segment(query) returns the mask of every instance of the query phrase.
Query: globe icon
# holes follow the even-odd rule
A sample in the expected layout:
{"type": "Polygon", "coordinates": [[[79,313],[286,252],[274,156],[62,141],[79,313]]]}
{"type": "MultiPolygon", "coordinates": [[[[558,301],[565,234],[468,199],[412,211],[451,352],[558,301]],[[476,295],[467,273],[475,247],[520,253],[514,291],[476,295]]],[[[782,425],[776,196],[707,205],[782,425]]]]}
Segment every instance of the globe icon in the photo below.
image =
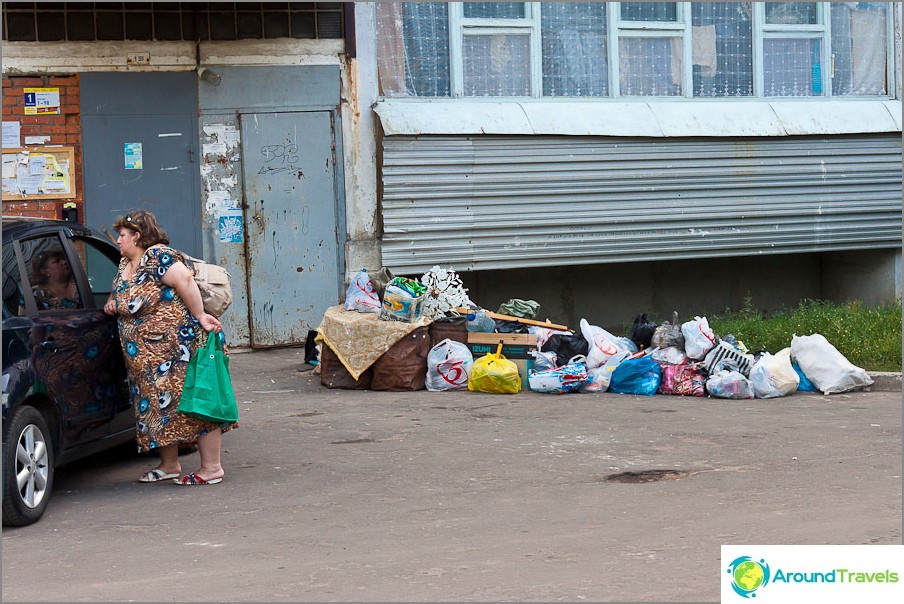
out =
{"type": "Polygon", "coordinates": [[[764,571],[759,563],[749,560],[738,565],[735,569],[733,575],[735,584],[745,591],[754,591],[763,584],[764,578],[764,571]]]}

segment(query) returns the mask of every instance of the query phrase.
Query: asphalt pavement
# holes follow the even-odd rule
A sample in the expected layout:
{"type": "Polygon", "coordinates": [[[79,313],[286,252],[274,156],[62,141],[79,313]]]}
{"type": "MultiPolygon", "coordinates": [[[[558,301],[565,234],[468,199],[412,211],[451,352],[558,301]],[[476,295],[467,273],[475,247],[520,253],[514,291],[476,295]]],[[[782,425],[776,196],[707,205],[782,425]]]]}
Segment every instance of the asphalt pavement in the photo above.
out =
{"type": "MultiPolygon", "coordinates": [[[[243,425],[224,437],[225,481],[220,485],[191,487],[135,482],[155,461],[122,448],[58,470],[52,502],[40,523],[2,532],[2,600],[20,601],[718,601],[721,544],[900,544],[902,540],[902,404],[900,392],[858,392],[828,396],[799,393],[779,399],[742,401],[666,396],[645,397],[604,393],[566,395],[348,391],[326,389],[303,362],[303,348],[234,353],[231,366],[243,425]]],[[[196,468],[197,452],[181,457],[185,472],[196,468]]]]}

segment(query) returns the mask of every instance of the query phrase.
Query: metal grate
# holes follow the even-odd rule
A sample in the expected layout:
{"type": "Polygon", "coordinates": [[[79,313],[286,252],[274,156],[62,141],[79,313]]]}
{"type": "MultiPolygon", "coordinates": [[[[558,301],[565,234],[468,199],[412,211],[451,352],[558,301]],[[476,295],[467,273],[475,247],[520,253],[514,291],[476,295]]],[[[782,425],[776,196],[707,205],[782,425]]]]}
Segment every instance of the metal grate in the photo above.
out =
{"type": "Polygon", "coordinates": [[[341,2],[323,3],[181,3],[139,2],[117,3],[68,2],[60,3],[11,2],[3,4],[3,23],[2,40],[9,41],[121,41],[127,40],[194,41],[289,38],[304,39],[342,38],[345,34],[341,2]]]}

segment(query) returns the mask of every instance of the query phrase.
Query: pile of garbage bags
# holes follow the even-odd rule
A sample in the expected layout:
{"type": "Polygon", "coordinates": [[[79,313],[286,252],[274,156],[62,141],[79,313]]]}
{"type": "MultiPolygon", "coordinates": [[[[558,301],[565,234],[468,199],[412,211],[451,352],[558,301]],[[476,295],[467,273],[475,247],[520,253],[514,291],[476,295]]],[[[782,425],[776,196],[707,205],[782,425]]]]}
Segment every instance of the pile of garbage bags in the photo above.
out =
{"type": "Polygon", "coordinates": [[[645,314],[638,315],[626,336],[618,336],[581,318],[579,333],[562,326],[535,320],[540,305],[532,300],[513,299],[503,304],[495,314],[479,307],[470,300],[460,278],[451,270],[435,266],[418,280],[395,276],[385,266],[371,274],[363,268],[349,284],[344,309],[378,314],[380,319],[415,323],[423,317],[438,321],[454,317],[464,321],[465,331],[503,334],[526,333],[535,335],[537,344],[526,377],[523,358],[520,366],[504,356],[502,342],[495,350],[474,358],[472,340],[447,338],[435,343],[427,355],[426,388],[431,391],[458,389],[495,393],[518,393],[524,386],[541,393],[608,392],[651,396],[659,394],[736,399],[777,398],[801,391],[840,393],[871,385],[872,380],[864,369],[854,366],[822,335],[793,336],[789,346],[772,354],[763,350],[752,353],[732,335],[716,336],[704,315],[679,323],[676,312],[671,320],[656,324],[645,314]]]}
{"type": "MultiPolygon", "coordinates": [[[[608,392],[650,396],[660,394],[733,399],[771,398],[786,396],[800,390],[828,394],[844,392],[873,384],[867,372],[851,363],[822,335],[793,336],[790,345],[774,354],[764,351],[752,353],[732,335],[719,338],[708,324],[706,317],[697,317],[682,323],[665,321],[658,326],[650,322],[646,315],[638,315],[628,337],[617,336],[582,319],[579,334],[532,325],[527,330],[538,337],[538,346],[528,378],[529,390],[543,393],[608,392]]],[[[436,345],[428,357],[427,389],[434,391],[466,387],[473,392],[515,393],[521,390],[517,367],[501,354],[501,343],[496,352],[474,359],[465,345],[447,339],[436,345]]]]}

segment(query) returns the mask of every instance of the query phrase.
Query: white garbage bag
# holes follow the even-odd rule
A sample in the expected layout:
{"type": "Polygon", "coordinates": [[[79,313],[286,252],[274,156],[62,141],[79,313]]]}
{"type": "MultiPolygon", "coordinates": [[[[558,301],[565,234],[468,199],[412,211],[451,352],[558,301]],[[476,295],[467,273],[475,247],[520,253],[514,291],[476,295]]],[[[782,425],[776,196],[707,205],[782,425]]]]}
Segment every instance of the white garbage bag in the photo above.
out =
{"type": "Polygon", "coordinates": [[[755,398],[771,398],[784,396],[796,392],[800,379],[794,370],[790,361],[791,348],[786,348],[773,355],[767,352],[762,355],[753,366],[750,372],[750,376],[755,398]]]}
{"type": "Polygon", "coordinates": [[[425,385],[428,391],[440,391],[467,388],[470,372],[474,361],[472,353],[466,345],[447,338],[438,343],[429,351],[427,359],[428,370],[425,380],[425,385]]]}
{"type": "Polygon", "coordinates": [[[607,359],[619,352],[620,348],[618,345],[616,337],[604,329],[594,325],[590,325],[587,320],[582,318],[580,322],[581,333],[589,345],[589,350],[587,356],[587,368],[593,369],[598,367],[605,363],[607,359]]]}
{"type": "Polygon", "coordinates": [[[683,323],[681,327],[681,332],[685,339],[685,351],[689,359],[698,360],[703,359],[707,352],[716,345],[717,340],[713,331],[709,326],[706,317],[702,317],[696,316],[693,320],[683,323]]]}
{"type": "Polygon", "coordinates": [[[345,306],[346,310],[352,310],[360,312],[381,313],[381,301],[378,292],[375,291],[373,282],[367,273],[366,269],[362,269],[349,284],[346,295],[345,306]]]}
{"type": "Polygon", "coordinates": [[[620,363],[632,354],[628,351],[620,351],[608,358],[604,364],[596,368],[589,370],[589,375],[590,381],[581,388],[580,392],[603,392],[607,391],[611,381],[612,374],[620,363]]]}
{"type": "Polygon", "coordinates": [[[739,372],[726,370],[720,370],[708,378],[706,382],[706,391],[715,397],[731,399],[750,399],[754,398],[754,394],[752,385],[749,379],[739,372]]]}
{"type": "Polygon", "coordinates": [[[825,395],[845,392],[861,387],[872,385],[873,381],[865,370],[854,365],[820,334],[813,334],[809,336],[793,336],[791,346],[791,355],[805,375],[818,390],[822,391],[825,395]]]}

